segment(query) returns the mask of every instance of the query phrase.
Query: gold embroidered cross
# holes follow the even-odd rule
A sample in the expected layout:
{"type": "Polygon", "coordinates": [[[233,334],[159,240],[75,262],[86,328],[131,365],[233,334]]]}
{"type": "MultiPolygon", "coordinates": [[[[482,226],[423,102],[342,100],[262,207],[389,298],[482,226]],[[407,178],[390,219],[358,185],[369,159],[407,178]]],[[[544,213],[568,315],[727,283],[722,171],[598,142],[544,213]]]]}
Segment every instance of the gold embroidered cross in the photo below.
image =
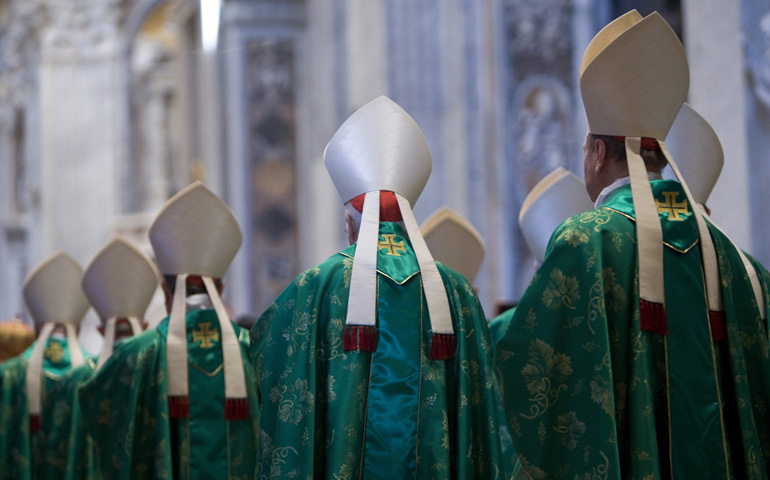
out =
{"type": "Polygon", "coordinates": [[[404,254],[406,251],[403,241],[396,243],[393,241],[397,234],[384,234],[385,241],[378,241],[378,250],[387,250],[386,254],[392,256],[401,256],[398,252],[399,248],[404,254]]]}
{"type": "Polygon", "coordinates": [[[211,322],[204,322],[200,324],[198,330],[193,331],[193,342],[201,341],[201,348],[209,348],[213,347],[212,340],[219,341],[219,332],[215,329],[210,331],[211,322]]]}
{"type": "Polygon", "coordinates": [[[674,221],[682,221],[685,219],[679,215],[688,213],[686,200],[679,202],[674,201],[680,192],[663,192],[663,195],[667,201],[661,202],[655,199],[656,207],[659,213],[665,212],[669,213],[668,219],[674,221]]]}
{"type": "Polygon", "coordinates": [[[54,341],[54,342],[49,343],[45,351],[45,357],[53,363],[57,363],[62,360],[65,354],[65,350],[61,346],[59,343],[54,341]]]}

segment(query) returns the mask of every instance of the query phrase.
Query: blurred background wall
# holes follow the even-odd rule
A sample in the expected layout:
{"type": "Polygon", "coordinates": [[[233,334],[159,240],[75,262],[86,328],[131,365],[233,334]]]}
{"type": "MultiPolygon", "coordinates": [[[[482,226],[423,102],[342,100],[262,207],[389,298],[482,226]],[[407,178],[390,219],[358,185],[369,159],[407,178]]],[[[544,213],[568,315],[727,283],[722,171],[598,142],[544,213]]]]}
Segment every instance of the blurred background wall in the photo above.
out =
{"type": "MultiPolygon", "coordinates": [[[[427,138],[433,157],[433,174],[415,208],[418,223],[444,204],[468,217],[487,241],[487,259],[475,283],[487,315],[493,317],[498,303],[516,301],[533,275],[533,262],[517,226],[518,210],[530,187],[559,165],[582,175],[585,122],[577,82],[577,70],[584,48],[596,32],[613,18],[635,7],[644,15],[658,9],[683,39],[691,64],[690,102],[716,128],[726,151],[725,169],[710,200],[714,218],[740,246],[770,265],[767,213],[770,188],[770,4],[757,1],[721,2],[714,0],[85,0],[0,0],[0,318],[19,316],[29,322],[20,290],[28,270],[57,248],[64,249],[85,265],[114,232],[127,235],[150,250],[146,232],[156,212],[167,198],[195,179],[203,180],[229,203],[244,230],[244,244],[226,278],[225,298],[238,315],[258,315],[298,273],[346,246],[341,202],[322,162],[324,147],[338,126],[355,110],[379,95],[388,95],[415,118],[427,138]]],[[[93,312],[80,332],[87,349],[95,353],[100,344],[93,312]]],[[[163,316],[159,297],[150,316],[163,316]]]]}

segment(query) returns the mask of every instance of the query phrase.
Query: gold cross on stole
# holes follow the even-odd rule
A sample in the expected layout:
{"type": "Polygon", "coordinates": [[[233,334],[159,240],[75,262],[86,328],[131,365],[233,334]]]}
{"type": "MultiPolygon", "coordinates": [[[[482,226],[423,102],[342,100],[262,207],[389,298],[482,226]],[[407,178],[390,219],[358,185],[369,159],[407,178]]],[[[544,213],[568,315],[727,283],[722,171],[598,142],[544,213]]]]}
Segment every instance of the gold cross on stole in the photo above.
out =
{"type": "Polygon", "coordinates": [[[201,341],[201,348],[209,348],[213,347],[212,340],[219,341],[219,332],[215,329],[210,331],[211,322],[204,322],[200,324],[198,329],[193,331],[193,342],[201,341]]]}
{"type": "Polygon", "coordinates": [[[385,241],[378,241],[378,250],[387,250],[386,254],[392,256],[401,256],[398,252],[398,249],[405,253],[406,251],[403,241],[396,243],[393,241],[397,234],[384,234],[385,241]]]}
{"type": "Polygon", "coordinates": [[[676,202],[675,200],[679,192],[663,192],[663,195],[667,201],[661,202],[655,199],[656,207],[659,213],[665,212],[669,213],[668,219],[674,221],[682,221],[685,219],[679,215],[682,214],[687,214],[688,212],[686,199],[680,202],[676,202]]]}
{"type": "Polygon", "coordinates": [[[57,363],[62,360],[65,354],[65,351],[58,342],[51,342],[48,346],[45,351],[45,357],[52,362],[57,363]]]}

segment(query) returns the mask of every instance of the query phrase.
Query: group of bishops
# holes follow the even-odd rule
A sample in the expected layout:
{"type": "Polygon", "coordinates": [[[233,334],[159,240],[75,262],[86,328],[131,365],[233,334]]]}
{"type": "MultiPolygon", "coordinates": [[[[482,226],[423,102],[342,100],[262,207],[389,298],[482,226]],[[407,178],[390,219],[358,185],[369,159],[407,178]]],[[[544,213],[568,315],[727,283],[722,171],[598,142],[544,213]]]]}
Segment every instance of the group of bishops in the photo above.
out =
{"type": "Polygon", "coordinates": [[[372,100],[349,117],[332,137],[323,155],[326,167],[344,203],[348,247],[298,276],[259,317],[249,332],[235,324],[222,300],[223,279],[241,244],[241,230],[227,205],[199,181],[178,192],[161,208],[149,230],[154,262],[123,237],[112,238],[84,270],[63,251],[53,254],[34,269],[24,283],[24,298],[39,331],[36,341],[17,321],[0,330],[1,355],[21,354],[0,362],[0,479],[274,479],[556,479],[660,479],[665,478],[766,479],[770,474],[770,361],[766,315],[770,294],[770,272],[741,249],[710,219],[705,204],[724,163],[720,142],[707,122],[685,102],[689,85],[688,60],[676,35],[658,13],[643,17],[633,10],[601,29],[586,49],[578,76],[589,130],[584,143],[584,180],[561,168],[548,175],[530,192],[519,213],[519,224],[537,263],[536,275],[516,306],[488,322],[471,283],[483,259],[484,241],[468,221],[444,208],[419,227],[412,210],[431,173],[431,155],[419,127],[406,111],[385,96],[372,100]],[[77,326],[91,305],[100,316],[105,341],[98,357],[89,357],[77,343],[77,326]],[[160,280],[169,316],[148,330],[143,317],[160,280]],[[9,353],[7,329],[21,348],[9,353]]]}

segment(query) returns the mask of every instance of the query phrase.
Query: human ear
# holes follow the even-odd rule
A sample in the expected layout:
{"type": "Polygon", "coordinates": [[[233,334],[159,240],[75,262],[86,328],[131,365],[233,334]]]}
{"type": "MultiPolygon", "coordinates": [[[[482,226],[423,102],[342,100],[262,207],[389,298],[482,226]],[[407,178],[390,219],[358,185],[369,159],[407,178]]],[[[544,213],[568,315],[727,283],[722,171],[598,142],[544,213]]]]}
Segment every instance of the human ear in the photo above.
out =
{"type": "Polygon", "coordinates": [[[606,145],[604,141],[600,139],[595,139],[593,147],[596,154],[596,160],[594,164],[594,169],[596,173],[600,173],[605,168],[607,161],[607,150],[606,145]]]}

